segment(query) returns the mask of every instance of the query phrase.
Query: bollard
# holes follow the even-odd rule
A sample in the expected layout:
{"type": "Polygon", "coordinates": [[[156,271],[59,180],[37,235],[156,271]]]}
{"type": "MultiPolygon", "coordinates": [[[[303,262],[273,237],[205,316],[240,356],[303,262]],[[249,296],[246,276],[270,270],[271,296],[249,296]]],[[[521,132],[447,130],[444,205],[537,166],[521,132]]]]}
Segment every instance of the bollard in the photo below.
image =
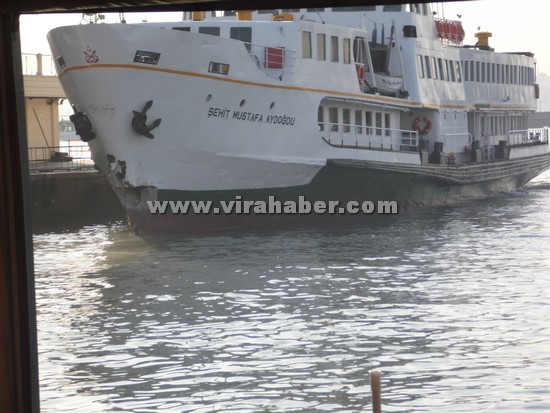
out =
{"type": "Polygon", "coordinates": [[[381,413],[381,374],[380,370],[369,370],[372,397],[372,401],[373,405],[372,410],[373,413],[381,413]]]}

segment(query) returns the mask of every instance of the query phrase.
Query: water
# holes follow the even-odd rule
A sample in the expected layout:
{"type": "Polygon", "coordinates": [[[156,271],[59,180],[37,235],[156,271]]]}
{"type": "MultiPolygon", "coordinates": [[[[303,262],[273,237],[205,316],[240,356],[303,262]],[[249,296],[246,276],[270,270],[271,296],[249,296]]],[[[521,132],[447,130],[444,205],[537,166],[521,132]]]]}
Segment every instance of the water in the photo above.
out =
{"type": "Polygon", "coordinates": [[[133,237],[122,222],[35,235],[35,257],[42,412],[370,412],[371,404],[368,371],[377,367],[382,370],[383,412],[490,412],[550,411],[550,325],[549,316],[550,270],[550,171],[524,189],[486,201],[469,203],[457,208],[423,209],[376,222],[365,220],[352,222],[342,227],[259,230],[188,236],[133,237]]]}

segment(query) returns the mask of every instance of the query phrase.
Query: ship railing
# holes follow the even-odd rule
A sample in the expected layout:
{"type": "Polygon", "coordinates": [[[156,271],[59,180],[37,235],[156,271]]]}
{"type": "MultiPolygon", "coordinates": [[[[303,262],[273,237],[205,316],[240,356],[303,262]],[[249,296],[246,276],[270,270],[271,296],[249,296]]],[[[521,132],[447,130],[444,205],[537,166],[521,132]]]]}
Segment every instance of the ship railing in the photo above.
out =
{"type": "Polygon", "coordinates": [[[55,64],[52,56],[39,53],[35,54],[21,53],[22,63],[22,67],[23,75],[50,76],[56,76],[55,64]]]}
{"type": "Polygon", "coordinates": [[[419,143],[419,135],[417,131],[366,126],[362,125],[321,122],[319,127],[324,139],[329,145],[342,148],[387,150],[405,152],[417,152],[419,143]]]}
{"type": "Polygon", "coordinates": [[[249,54],[259,70],[269,77],[275,79],[282,81],[287,80],[294,74],[297,60],[297,52],[283,47],[276,47],[256,44],[243,42],[249,54]]]}
{"type": "Polygon", "coordinates": [[[72,144],[68,141],[62,141],[60,146],[36,147],[31,147],[28,149],[29,169],[30,173],[37,172],[46,172],[64,170],[74,170],[93,169],[94,167],[89,146],[81,144],[77,145],[72,144]]]}
{"type": "Polygon", "coordinates": [[[508,142],[510,146],[522,145],[526,145],[538,143],[549,143],[549,130],[548,126],[543,128],[537,128],[522,130],[515,130],[509,131],[508,136],[508,142]]]}

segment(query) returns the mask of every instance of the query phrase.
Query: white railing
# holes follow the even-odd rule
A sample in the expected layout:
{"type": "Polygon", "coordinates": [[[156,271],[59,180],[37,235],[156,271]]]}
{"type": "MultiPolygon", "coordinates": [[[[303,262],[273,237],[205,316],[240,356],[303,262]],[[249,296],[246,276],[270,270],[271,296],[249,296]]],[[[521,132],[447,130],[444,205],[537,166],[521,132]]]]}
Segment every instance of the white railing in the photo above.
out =
{"type": "Polygon", "coordinates": [[[56,76],[55,64],[52,55],[44,55],[40,53],[36,54],[21,53],[22,63],[22,70],[24,75],[52,76],[56,76]]]}
{"type": "Polygon", "coordinates": [[[253,61],[260,70],[269,77],[282,81],[287,80],[294,74],[297,60],[297,52],[283,47],[274,47],[243,42],[253,61]]]}
{"type": "Polygon", "coordinates": [[[523,130],[515,130],[509,131],[508,136],[508,141],[509,145],[522,145],[540,142],[548,143],[549,139],[549,127],[540,128],[523,130]]]}
{"type": "Polygon", "coordinates": [[[375,149],[410,152],[417,152],[419,143],[419,136],[417,131],[386,128],[349,124],[338,124],[328,122],[324,123],[319,123],[319,127],[325,141],[332,146],[346,148],[369,149],[375,149]]]}

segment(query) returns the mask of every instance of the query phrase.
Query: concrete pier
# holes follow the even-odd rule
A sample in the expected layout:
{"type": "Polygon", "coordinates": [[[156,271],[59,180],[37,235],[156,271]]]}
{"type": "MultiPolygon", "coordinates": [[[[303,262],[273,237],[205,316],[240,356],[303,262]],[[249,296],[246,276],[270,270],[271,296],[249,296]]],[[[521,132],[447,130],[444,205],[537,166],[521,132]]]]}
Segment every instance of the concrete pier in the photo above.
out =
{"type": "Polygon", "coordinates": [[[31,173],[30,178],[30,188],[33,217],[33,224],[40,226],[49,225],[55,223],[70,224],[75,222],[91,224],[102,222],[106,220],[114,220],[125,219],[125,215],[116,196],[104,176],[98,171],[92,169],[88,170],[59,171],[31,173]]]}

